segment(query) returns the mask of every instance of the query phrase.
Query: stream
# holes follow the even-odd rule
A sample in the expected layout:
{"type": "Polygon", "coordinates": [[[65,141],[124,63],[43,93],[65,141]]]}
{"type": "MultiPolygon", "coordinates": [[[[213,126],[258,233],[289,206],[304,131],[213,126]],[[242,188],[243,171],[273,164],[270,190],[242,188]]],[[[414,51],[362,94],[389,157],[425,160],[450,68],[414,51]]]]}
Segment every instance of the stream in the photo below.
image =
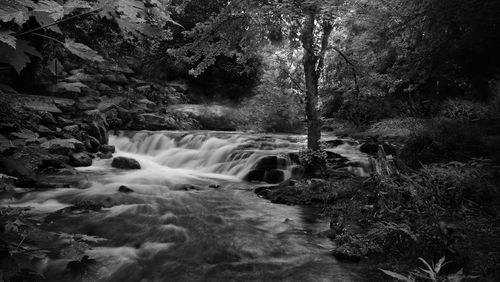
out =
{"type": "MultiPolygon", "coordinates": [[[[291,177],[293,164],[290,153],[298,151],[305,143],[306,137],[302,135],[281,135],[247,134],[235,132],[167,131],[163,132],[119,132],[110,138],[110,143],[118,148],[113,157],[121,156],[136,159],[142,167],[138,170],[119,170],[111,167],[111,160],[96,159],[91,167],[78,169],[89,179],[86,183],[75,187],[27,193],[17,200],[4,200],[1,205],[31,207],[30,213],[53,213],[46,229],[73,234],[84,234],[102,239],[85,254],[97,261],[83,281],[370,281],[368,275],[357,265],[338,262],[331,254],[332,242],[320,233],[328,229],[328,221],[319,219],[311,208],[274,204],[253,194],[253,189],[264,184],[242,181],[263,157],[281,155],[286,160],[278,167],[286,178],[291,177]],[[104,203],[104,208],[84,211],[70,208],[80,204],[104,203]],[[118,191],[122,185],[133,191],[125,194],[118,191]]],[[[69,260],[65,259],[45,260],[41,267],[49,281],[71,280],[62,274],[69,260]]],[[[358,162],[366,159],[351,139],[329,150],[358,162]]],[[[327,140],[336,140],[336,136],[323,136],[327,140]]]]}

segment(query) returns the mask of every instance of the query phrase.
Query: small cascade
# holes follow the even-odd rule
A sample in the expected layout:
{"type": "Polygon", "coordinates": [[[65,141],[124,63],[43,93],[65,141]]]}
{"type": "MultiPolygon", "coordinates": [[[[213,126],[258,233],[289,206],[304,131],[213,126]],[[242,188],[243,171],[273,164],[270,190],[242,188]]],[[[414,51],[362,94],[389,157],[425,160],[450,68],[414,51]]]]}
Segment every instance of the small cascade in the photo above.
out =
{"type": "MultiPolygon", "coordinates": [[[[170,132],[139,132],[131,135],[125,132],[110,137],[110,143],[116,146],[120,154],[130,154],[139,161],[145,162],[149,165],[160,166],[164,168],[182,170],[190,175],[207,174],[213,176],[230,176],[237,180],[264,181],[271,183],[277,183],[289,178],[295,173],[299,173],[296,153],[305,146],[305,136],[272,135],[246,134],[235,132],[230,133],[224,132],[170,132]]],[[[341,155],[356,163],[352,171],[359,175],[365,175],[364,168],[359,168],[359,164],[365,162],[366,157],[360,153],[357,144],[345,143],[327,150],[341,155]]]]}
{"type": "Polygon", "coordinates": [[[184,169],[198,172],[233,176],[241,180],[255,167],[259,165],[259,160],[271,156],[283,155],[282,162],[266,170],[279,169],[284,171],[283,175],[289,176],[288,169],[293,163],[286,154],[296,150],[299,146],[297,142],[269,140],[262,142],[262,137],[243,136],[238,134],[230,134],[214,136],[202,133],[180,134],[173,132],[152,133],[144,132],[139,132],[130,137],[123,134],[110,137],[110,144],[115,145],[119,152],[137,155],[162,166],[174,169],[184,169]]]}

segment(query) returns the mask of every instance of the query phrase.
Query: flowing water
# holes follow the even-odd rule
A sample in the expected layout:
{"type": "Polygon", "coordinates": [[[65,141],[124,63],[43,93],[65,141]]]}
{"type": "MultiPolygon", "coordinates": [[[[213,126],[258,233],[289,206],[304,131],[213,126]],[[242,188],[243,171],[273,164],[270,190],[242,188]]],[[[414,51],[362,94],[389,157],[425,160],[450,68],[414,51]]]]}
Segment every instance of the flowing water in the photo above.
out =
{"type": "MultiPolygon", "coordinates": [[[[269,155],[286,155],[299,149],[305,143],[305,136],[263,135],[247,135],[239,133],[205,132],[141,132],[136,134],[121,133],[109,139],[117,148],[115,155],[134,158],[141,164],[141,170],[120,170],[110,167],[111,160],[95,160],[93,166],[80,170],[89,178],[89,184],[77,187],[30,193],[17,200],[3,201],[3,205],[32,206],[32,212],[47,213],[65,208],[66,212],[58,212],[50,217],[48,229],[73,234],[83,234],[105,239],[85,253],[97,262],[82,280],[87,281],[358,281],[367,280],[362,271],[353,265],[339,263],[331,256],[332,242],[320,234],[328,228],[328,222],[316,218],[310,209],[274,204],[255,195],[252,191],[258,184],[241,181],[261,157],[269,155]],[[106,208],[93,211],[67,208],[83,204],[89,205],[98,203],[106,208]],[[132,193],[117,192],[122,184],[132,189],[132,193]]],[[[45,275],[52,281],[75,279],[62,274],[69,260],[52,258],[43,264],[45,275]]],[[[332,150],[355,160],[364,159],[354,145],[348,143],[332,150]]],[[[287,171],[292,162],[288,159],[282,169],[287,171]]]]}

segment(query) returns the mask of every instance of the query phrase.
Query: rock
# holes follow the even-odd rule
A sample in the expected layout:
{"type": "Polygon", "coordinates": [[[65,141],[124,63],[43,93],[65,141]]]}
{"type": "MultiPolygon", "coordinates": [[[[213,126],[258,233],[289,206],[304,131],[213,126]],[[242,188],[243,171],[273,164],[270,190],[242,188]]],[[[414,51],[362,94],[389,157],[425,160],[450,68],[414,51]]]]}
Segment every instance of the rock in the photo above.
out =
{"type": "Polygon", "coordinates": [[[48,151],[52,154],[67,156],[68,156],[72,153],[72,149],[66,146],[54,145],[52,147],[51,145],[48,151]]]}
{"type": "Polygon", "coordinates": [[[153,108],[156,104],[148,99],[144,98],[146,99],[142,99],[137,102],[144,105],[148,108],[153,108]]]}
{"type": "Polygon", "coordinates": [[[101,153],[103,152],[99,152],[97,153],[97,157],[99,157],[101,159],[110,159],[114,156],[113,155],[111,152],[101,153]]]}
{"type": "Polygon", "coordinates": [[[126,186],[123,185],[119,187],[118,191],[122,193],[130,193],[134,192],[134,190],[126,186]]]}
{"type": "Polygon", "coordinates": [[[101,94],[98,90],[91,88],[83,88],[81,89],[81,93],[83,96],[92,97],[97,97],[101,95],[101,94]]]}
{"type": "Polygon", "coordinates": [[[26,108],[34,111],[40,112],[57,113],[61,113],[62,111],[52,102],[40,101],[34,100],[30,100],[26,102],[25,101],[24,105],[26,108]]]}
{"type": "Polygon", "coordinates": [[[117,84],[124,84],[128,83],[128,80],[126,76],[122,74],[117,73],[119,74],[114,73],[116,74],[107,74],[103,76],[103,81],[117,84]]]}
{"type": "Polygon", "coordinates": [[[267,182],[272,184],[276,184],[284,181],[286,176],[285,172],[282,170],[278,169],[274,169],[267,172],[266,172],[264,180],[267,182]]]}
{"type": "Polygon", "coordinates": [[[139,92],[143,93],[151,91],[151,85],[142,85],[144,86],[140,86],[136,87],[136,90],[139,92]]]}
{"type": "Polygon", "coordinates": [[[179,82],[181,81],[177,82],[172,82],[166,83],[166,85],[175,89],[175,91],[182,92],[186,92],[189,88],[188,84],[183,82],[179,82]]]}
{"type": "Polygon", "coordinates": [[[75,132],[79,130],[79,125],[67,125],[69,126],[64,126],[63,129],[64,131],[69,132],[75,132]]]}
{"type": "Polygon", "coordinates": [[[0,171],[1,171],[10,176],[12,176],[16,177],[20,179],[26,180],[29,182],[35,182],[36,177],[34,171],[28,167],[27,167],[25,163],[19,160],[14,159],[10,158],[0,158],[0,171]]]}
{"type": "Polygon", "coordinates": [[[105,69],[109,71],[118,72],[126,74],[134,74],[134,72],[129,66],[125,65],[112,64],[105,67],[105,69]]]}
{"type": "Polygon", "coordinates": [[[88,88],[88,86],[80,82],[59,82],[51,87],[49,90],[53,93],[60,94],[67,93],[80,94],[82,88],[88,88]]]}
{"type": "Polygon", "coordinates": [[[42,125],[38,125],[37,130],[36,128],[36,132],[40,134],[40,136],[45,136],[50,135],[54,133],[54,131],[53,131],[47,127],[42,125]]]}
{"type": "Polygon", "coordinates": [[[261,170],[266,171],[276,169],[278,166],[278,157],[276,156],[265,156],[258,160],[256,167],[255,165],[255,170],[261,170]]]}
{"type": "MultiPolygon", "coordinates": [[[[142,129],[151,130],[169,130],[177,128],[177,122],[173,118],[151,113],[146,113],[144,114],[140,114],[127,126],[131,129],[135,129],[138,130],[142,129]]],[[[124,118],[121,119],[125,120],[124,118]]]]}
{"type": "Polygon", "coordinates": [[[85,142],[84,140],[85,149],[92,153],[97,153],[99,149],[101,144],[100,144],[99,140],[92,136],[87,136],[85,142]]]}
{"type": "Polygon", "coordinates": [[[93,75],[88,74],[81,72],[77,72],[68,77],[64,78],[64,81],[71,82],[94,82],[98,81],[100,77],[97,77],[93,75]]]}
{"type": "Polygon", "coordinates": [[[143,80],[133,77],[132,76],[131,81],[134,83],[140,86],[140,85],[144,85],[148,83],[147,82],[143,80]]]}
{"type": "Polygon", "coordinates": [[[102,93],[113,93],[115,90],[108,85],[104,83],[101,83],[97,85],[97,90],[101,92],[102,93]]]}
{"type": "Polygon", "coordinates": [[[358,262],[363,258],[362,252],[359,248],[348,243],[346,243],[336,249],[332,252],[333,256],[339,260],[343,261],[358,262]]]}
{"type": "Polygon", "coordinates": [[[56,99],[55,98],[54,103],[61,111],[66,112],[72,112],[76,109],[75,106],[75,101],[72,99],[56,99]]]}
{"type": "Polygon", "coordinates": [[[44,123],[52,125],[57,125],[57,122],[53,115],[49,112],[41,112],[40,115],[41,118],[44,123]]]}
{"type": "Polygon", "coordinates": [[[83,73],[84,71],[84,69],[82,68],[78,68],[80,69],[74,69],[69,71],[69,74],[74,75],[78,73],[83,73]]]}
{"type": "Polygon", "coordinates": [[[115,157],[112,162],[111,166],[116,168],[123,169],[141,169],[141,167],[138,161],[134,159],[125,157],[115,157]]]}
{"type": "Polygon", "coordinates": [[[247,173],[247,174],[244,178],[245,181],[250,181],[248,182],[256,181],[260,182],[264,180],[265,172],[264,170],[251,170],[251,171],[247,173]]]}
{"type": "Polygon", "coordinates": [[[305,170],[303,166],[299,165],[292,165],[294,166],[290,166],[291,175],[294,177],[301,177],[305,175],[305,170]]]}
{"type": "Polygon", "coordinates": [[[104,126],[97,123],[97,122],[93,122],[89,124],[87,132],[88,132],[88,134],[96,138],[100,144],[107,144],[108,142],[108,133],[104,126]]]}
{"type": "Polygon", "coordinates": [[[198,191],[205,190],[202,187],[190,184],[178,184],[173,187],[173,190],[180,191],[194,191],[192,190],[198,191]]]}
{"type": "Polygon", "coordinates": [[[92,98],[93,97],[87,97],[83,98],[80,98],[76,100],[76,106],[78,110],[85,111],[97,109],[98,105],[98,101],[97,100],[92,98]]]}
{"type": "Polygon", "coordinates": [[[103,144],[99,149],[100,152],[105,153],[109,153],[107,152],[114,153],[115,153],[115,146],[111,145],[103,144]]]}
{"type": "Polygon", "coordinates": [[[91,157],[87,154],[82,152],[83,153],[75,153],[70,155],[70,164],[74,167],[87,167],[92,165],[92,161],[91,157]]]}

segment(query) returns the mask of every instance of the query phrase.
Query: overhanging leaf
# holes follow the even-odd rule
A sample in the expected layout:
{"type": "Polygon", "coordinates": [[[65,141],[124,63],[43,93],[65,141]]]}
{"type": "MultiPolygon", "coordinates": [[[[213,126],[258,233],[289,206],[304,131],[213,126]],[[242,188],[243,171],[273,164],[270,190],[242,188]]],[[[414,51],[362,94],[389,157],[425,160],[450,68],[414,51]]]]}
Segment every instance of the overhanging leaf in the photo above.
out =
{"type": "Polygon", "coordinates": [[[7,22],[14,20],[15,24],[21,25],[28,21],[29,17],[29,12],[26,6],[33,5],[35,3],[26,0],[22,1],[16,0],[2,0],[0,7],[0,21],[7,22]]]}
{"type": "Polygon", "coordinates": [[[79,0],[69,0],[63,5],[64,11],[64,15],[70,14],[71,13],[77,10],[83,10],[92,9],[93,7],[87,1],[79,0]]]}
{"type": "Polygon", "coordinates": [[[64,10],[63,6],[58,3],[54,1],[44,0],[42,0],[37,3],[37,5],[34,10],[36,12],[43,12],[48,13],[51,18],[56,21],[60,19],[64,16],[64,10]]]}
{"type": "Polygon", "coordinates": [[[8,45],[15,49],[16,47],[16,39],[14,36],[10,35],[12,32],[8,30],[0,30],[0,42],[6,43],[8,45]]]}
{"type": "Polygon", "coordinates": [[[41,55],[34,47],[30,46],[28,41],[20,40],[18,39],[16,42],[16,49],[14,49],[10,46],[0,41],[0,62],[6,63],[14,67],[14,68],[19,74],[23,68],[30,62],[30,58],[26,54],[33,55],[31,56],[41,57],[41,55]]]}
{"type": "Polygon", "coordinates": [[[43,26],[48,26],[47,28],[57,33],[61,34],[62,32],[58,26],[57,25],[51,25],[52,24],[54,24],[56,21],[51,17],[49,13],[46,12],[36,11],[32,13],[35,17],[35,18],[40,25],[43,26]]]}
{"type": "Polygon", "coordinates": [[[94,50],[87,46],[83,44],[75,42],[74,41],[70,39],[66,39],[64,45],[70,52],[79,57],[86,60],[98,62],[103,62],[104,60],[102,56],[98,55],[98,53],[94,50]]]}

